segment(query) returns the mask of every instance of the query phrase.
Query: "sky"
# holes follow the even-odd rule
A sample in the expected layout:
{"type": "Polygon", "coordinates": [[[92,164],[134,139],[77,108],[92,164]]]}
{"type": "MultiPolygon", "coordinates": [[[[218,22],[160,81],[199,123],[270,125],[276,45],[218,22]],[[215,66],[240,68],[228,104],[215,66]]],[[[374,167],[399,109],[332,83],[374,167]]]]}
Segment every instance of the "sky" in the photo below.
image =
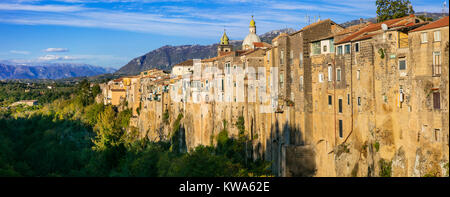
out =
{"type": "MultiPolygon", "coordinates": [[[[45,62],[62,62],[85,63],[97,66],[119,68],[134,58],[165,45],[176,45],[197,44],[204,45],[218,43],[225,28],[230,40],[242,40],[248,33],[248,26],[253,14],[256,22],[257,33],[261,34],[273,30],[285,28],[291,28],[298,30],[307,24],[306,15],[323,19],[329,18],[338,23],[361,18],[376,17],[375,0],[340,0],[336,1],[318,0],[206,0],[194,1],[172,0],[56,0],[51,1],[37,0],[0,0],[0,59],[18,63],[45,62]]],[[[415,12],[442,12],[442,5],[445,0],[411,0],[415,12]]]]}

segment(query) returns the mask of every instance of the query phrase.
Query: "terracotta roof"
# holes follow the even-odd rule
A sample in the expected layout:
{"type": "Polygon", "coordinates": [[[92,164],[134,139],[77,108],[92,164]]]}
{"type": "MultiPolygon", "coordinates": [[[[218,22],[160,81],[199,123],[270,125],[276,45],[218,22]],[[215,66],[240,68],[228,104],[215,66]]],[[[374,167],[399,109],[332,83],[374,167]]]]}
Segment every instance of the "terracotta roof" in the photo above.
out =
{"type": "Polygon", "coordinates": [[[234,51],[229,51],[231,52],[225,52],[220,55],[222,56],[219,56],[207,59],[202,60],[202,62],[211,62],[224,57],[227,56],[228,56],[234,53],[234,51]]]}
{"type": "Polygon", "coordinates": [[[259,48],[255,48],[257,49],[252,49],[245,52],[241,54],[240,55],[240,56],[245,55],[246,55],[250,54],[259,50],[263,50],[259,48]]]}
{"type": "Polygon", "coordinates": [[[325,22],[333,22],[329,19],[325,19],[327,20],[322,20],[311,24],[306,26],[303,28],[301,29],[303,30],[308,29],[315,26],[319,24],[321,24],[325,22]]]}
{"type": "Polygon", "coordinates": [[[265,42],[255,42],[253,43],[256,49],[257,48],[271,47],[271,45],[265,42]]]}
{"type": "Polygon", "coordinates": [[[261,42],[254,42],[253,45],[254,43],[254,47],[264,47],[264,44],[261,42]]]}
{"type": "Polygon", "coordinates": [[[410,15],[401,18],[393,19],[381,22],[380,23],[370,24],[369,25],[350,35],[342,39],[335,43],[336,44],[338,44],[352,41],[352,40],[357,38],[362,35],[372,32],[376,31],[381,30],[381,26],[382,24],[386,24],[389,27],[398,27],[397,23],[398,24],[406,24],[407,21],[403,21],[404,19],[416,17],[414,15],[410,15]]]}
{"type": "Polygon", "coordinates": [[[449,16],[447,16],[445,17],[440,19],[429,24],[418,28],[411,31],[410,32],[420,31],[425,30],[431,29],[438,28],[446,26],[449,26],[449,16]]]}
{"type": "Polygon", "coordinates": [[[355,32],[356,31],[360,30],[360,29],[365,27],[371,24],[373,24],[369,22],[367,23],[363,23],[351,26],[348,27],[343,30],[338,32],[333,35],[337,36],[342,35],[355,32]]]}
{"type": "Polygon", "coordinates": [[[124,79],[120,78],[119,79],[115,79],[114,82],[120,82],[124,79]]]}
{"type": "Polygon", "coordinates": [[[362,36],[352,40],[353,41],[358,41],[367,39],[371,38],[376,35],[378,34],[376,33],[372,33],[374,34],[370,34],[364,35],[362,36]]]}

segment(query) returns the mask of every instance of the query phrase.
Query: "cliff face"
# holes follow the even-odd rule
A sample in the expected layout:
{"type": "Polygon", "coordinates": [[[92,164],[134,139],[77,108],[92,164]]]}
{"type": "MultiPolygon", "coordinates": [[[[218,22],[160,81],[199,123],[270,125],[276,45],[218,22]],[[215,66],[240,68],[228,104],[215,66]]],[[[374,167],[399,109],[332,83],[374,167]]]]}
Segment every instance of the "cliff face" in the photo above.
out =
{"type": "MultiPolygon", "coordinates": [[[[116,74],[134,75],[139,73],[139,72],[153,68],[157,68],[163,70],[171,70],[173,65],[180,63],[189,59],[204,59],[217,56],[217,44],[213,44],[211,45],[189,45],[171,46],[167,45],[152,51],[142,56],[135,58],[128,63],[117,71],[116,74]]],[[[288,28],[287,29],[283,29],[271,31],[260,35],[261,41],[264,42],[271,43],[271,40],[277,36],[281,33],[293,33],[294,29],[288,28]]],[[[229,42],[234,46],[234,50],[239,50],[243,41],[237,40],[229,42]]]]}

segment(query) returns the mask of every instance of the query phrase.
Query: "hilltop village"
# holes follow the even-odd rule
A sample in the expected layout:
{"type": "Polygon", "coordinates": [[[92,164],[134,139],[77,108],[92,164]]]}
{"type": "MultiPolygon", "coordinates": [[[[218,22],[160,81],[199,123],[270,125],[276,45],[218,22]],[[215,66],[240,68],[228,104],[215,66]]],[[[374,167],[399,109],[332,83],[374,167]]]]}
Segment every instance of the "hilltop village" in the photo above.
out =
{"type": "Polygon", "coordinates": [[[116,106],[120,109],[127,108],[132,109],[131,125],[138,129],[140,137],[156,141],[168,139],[174,132],[174,125],[179,125],[176,129],[182,132],[180,139],[184,144],[183,148],[188,151],[199,145],[215,145],[220,131],[226,129],[230,138],[245,134],[250,141],[248,155],[254,159],[261,159],[272,162],[272,171],[277,176],[379,176],[380,171],[388,171],[394,176],[444,176],[448,173],[449,151],[449,117],[448,110],[449,96],[449,16],[430,22],[426,22],[413,15],[377,23],[365,22],[345,28],[329,19],[317,21],[291,34],[283,33],[273,39],[271,44],[261,42],[256,32],[256,25],[253,17],[249,26],[249,33],[244,39],[241,50],[234,50],[225,31],[221,38],[215,58],[189,60],[175,65],[170,73],[156,69],[144,71],[139,75],[119,78],[100,85],[103,91],[96,101],[116,106]],[[241,134],[235,123],[243,118],[246,132],[241,134]]]}

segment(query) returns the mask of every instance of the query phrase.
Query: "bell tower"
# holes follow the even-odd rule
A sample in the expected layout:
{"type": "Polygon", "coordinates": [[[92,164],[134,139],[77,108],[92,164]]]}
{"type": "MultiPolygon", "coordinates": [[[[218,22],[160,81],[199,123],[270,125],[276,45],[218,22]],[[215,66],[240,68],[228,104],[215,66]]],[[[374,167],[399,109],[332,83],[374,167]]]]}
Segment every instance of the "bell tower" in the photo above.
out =
{"type": "Polygon", "coordinates": [[[221,56],[221,54],[232,51],[233,50],[233,46],[229,44],[229,39],[227,35],[226,36],[226,32],[224,29],[224,33],[220,40],[220,42],[218,48],[218,56],[221,56]]]}

